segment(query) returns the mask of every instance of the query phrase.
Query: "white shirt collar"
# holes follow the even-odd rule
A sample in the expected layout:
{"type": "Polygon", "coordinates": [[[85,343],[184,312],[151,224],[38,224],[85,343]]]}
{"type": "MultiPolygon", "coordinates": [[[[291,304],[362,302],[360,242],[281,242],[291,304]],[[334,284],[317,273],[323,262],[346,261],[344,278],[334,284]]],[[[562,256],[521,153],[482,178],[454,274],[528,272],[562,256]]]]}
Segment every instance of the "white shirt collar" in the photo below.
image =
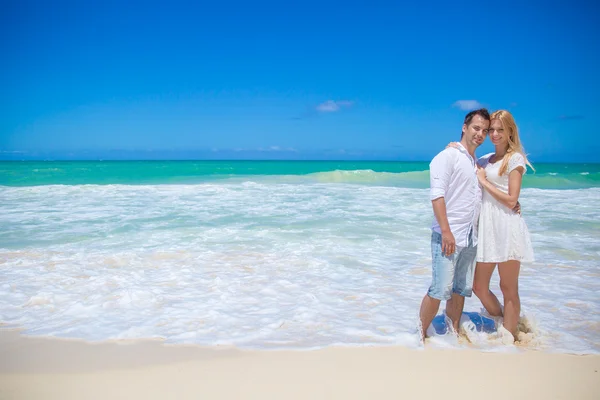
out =
{"type": "Polygon", "coordinates": [[[472,157],[470,153],[468,151],[462,144],[461,142],[458,142],[458,146],[459,146],[458,150],[462,152],[468,156],[474,162],[476,162],[477,158],[476,157],[472,157]]]}

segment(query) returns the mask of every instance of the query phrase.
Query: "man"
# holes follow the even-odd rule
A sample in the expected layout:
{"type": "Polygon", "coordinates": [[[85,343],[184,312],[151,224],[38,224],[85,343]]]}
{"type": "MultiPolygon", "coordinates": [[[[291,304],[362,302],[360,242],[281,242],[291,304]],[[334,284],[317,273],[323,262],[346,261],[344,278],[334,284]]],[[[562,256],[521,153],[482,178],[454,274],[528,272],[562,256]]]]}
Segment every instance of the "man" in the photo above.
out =
{"type": "Polygon", "coordinates": [[[475,155],[476,148],[482,144],[485,139],[490,122],[490,117],[487,109],[479,109],[470,112],[465,116],[460,144],[447,148],[434,157],[430,164],[430,194],[435,218],[432,228],[431,246],[432,250],[432,283],[421,304],[420,319],[423,339],[428,328],[439,309],[440,301],[446,300],[446,315],[451,320],[454,331],[458,332],[460,319],[464,305],[464,297],[471,297],[475,265],[477,238],[477,227],[482,195],[476,174],[477,167],[475,155]]]}

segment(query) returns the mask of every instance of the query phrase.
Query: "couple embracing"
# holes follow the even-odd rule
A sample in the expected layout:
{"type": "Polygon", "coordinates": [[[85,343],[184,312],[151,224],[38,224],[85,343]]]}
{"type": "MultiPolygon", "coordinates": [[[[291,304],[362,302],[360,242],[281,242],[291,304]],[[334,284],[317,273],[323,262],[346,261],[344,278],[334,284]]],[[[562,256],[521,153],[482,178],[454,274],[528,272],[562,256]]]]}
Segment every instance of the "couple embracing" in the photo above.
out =
{"type": "Polygon", "coordinates": [[[520,141],[517,126],[512,115],[507,111],[502,110],[489,114],[485,108],[467,113],[463,123],[461,141],[450,145],[436,156],[430,164],[430,196],[435,217],[432,229],[431,245],[432,251],[432,283],[421,304],[420,319],[423,338],[437,312],[441,301],[446,300],[446,315],[451,320],[454,331],[458,332],[465,297],[470,297],[473,291],[491,316],[503,317],[503,325],[517,341],[520,310],[520,300],[518,290],[518,280],[521,262],[533,262],[533,253],[528,229],[520,213],[518,200],[523,176],[529,164],[520,141]],[[497,265],[504,302],[504,308],[489,287],[491,276],[497,265]],[[484,142],[487,135],[495,146],[495,152],[476,159],[475,149],[484,142]]]}

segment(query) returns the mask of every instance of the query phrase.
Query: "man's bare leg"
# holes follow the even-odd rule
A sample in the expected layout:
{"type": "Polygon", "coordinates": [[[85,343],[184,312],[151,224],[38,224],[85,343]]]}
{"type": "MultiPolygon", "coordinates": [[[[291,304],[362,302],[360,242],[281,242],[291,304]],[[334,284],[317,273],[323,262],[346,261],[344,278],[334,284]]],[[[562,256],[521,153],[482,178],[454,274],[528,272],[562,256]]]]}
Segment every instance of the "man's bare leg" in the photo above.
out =
{"type": "Polygon", "coordinates": [[[452,293],[452,297],[447,301],[446,308],[446,314],[451,321],[455,332],[458,333],[459,331],[459,324],[462,314],[464,306],[465,298],[459,294],[455,293],[452,293]]]}
{"type": "Polygon", "coordinates": [[[420,317],[422,333],[422,338],[426,338],[426,332],[428,328],[438,311],[439,310],[440,300],[432,298],[428,295],[425,295],[422,301],[420,309],[420,317]]]}

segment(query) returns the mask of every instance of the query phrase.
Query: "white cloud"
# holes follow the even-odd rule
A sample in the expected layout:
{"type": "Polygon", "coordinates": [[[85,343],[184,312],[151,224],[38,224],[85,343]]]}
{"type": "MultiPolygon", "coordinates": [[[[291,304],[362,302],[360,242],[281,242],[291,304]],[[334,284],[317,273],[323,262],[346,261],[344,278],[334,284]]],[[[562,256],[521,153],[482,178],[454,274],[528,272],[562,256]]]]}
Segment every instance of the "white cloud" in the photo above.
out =
{"type": "Polygon", "coordinates": [[[269,147],[249,148],[242,148],[224,149],[220,149],[217,151],[222,152],[232,151],[237,152],[257,152],[255,151],[262,152],[298,152],[298,150],[294,148],[290,147],[283,147],[274,145],[269,147]]]}
{"type": "Polygon", "coordinates": [[[278,146],[269,146],[271,147],[263,148],[262,147],[255,150],[263,152],[297,152],[297,150],[293,148],[290,147],[286,148],[278,146]]]}
{"type": "Polygon", "coordinates": [[[341,108],[345,107],[349,107],[353,105],[352,101],[345,100],[337,101],[332,100],[328,100],[316,106],[316,110],[320,112],[336,112],[340,110],[341,108]]]}
{"type": "Polygon", "coordinates": [[[453,106],[465,111],[469,111],[481,108],[484,106],[482,104],[475,100],[457,100],[453,105],[453,106]]]}
{"type": "Polygon", "coordinates": [[[579,120],[584,119],[584,116],[582,115],[562,115],[558,117],[560,118],[558,119],[563,120],[579,120]]]}

